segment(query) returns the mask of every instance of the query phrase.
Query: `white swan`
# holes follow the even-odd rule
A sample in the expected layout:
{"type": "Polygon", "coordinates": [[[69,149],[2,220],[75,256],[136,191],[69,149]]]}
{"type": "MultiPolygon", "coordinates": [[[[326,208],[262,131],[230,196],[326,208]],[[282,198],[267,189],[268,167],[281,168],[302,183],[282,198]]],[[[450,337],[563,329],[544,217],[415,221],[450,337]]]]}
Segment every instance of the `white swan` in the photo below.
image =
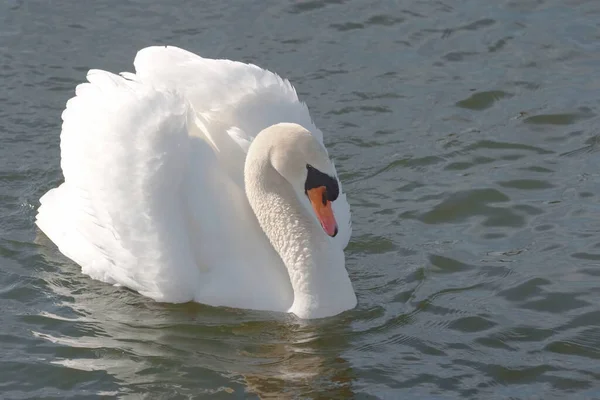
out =
{"type": "Polygon", "coordinates": [[[92,69],[87,76],[89,82],[77,86],[75,97],[69,100],[62,116],[61,161],[65,182],[42,197],[36,223],[64,254],[82,267],[82,272],[102,281],[125,286],[159,301],[174,302],[194,301],[216,306],[291,312],[302,318],[317,318],[335,315],[356,306],[356,297],[346,269],[343,251],[351,235],[350,208],[322,141],[322,133],[312,122],[306,105],[300,102],[290,82],[256,66],[225,60],[205,59],[176,47],[149,47],[138,52],[134,62],[136,73],[113,74],[92,69]]]}

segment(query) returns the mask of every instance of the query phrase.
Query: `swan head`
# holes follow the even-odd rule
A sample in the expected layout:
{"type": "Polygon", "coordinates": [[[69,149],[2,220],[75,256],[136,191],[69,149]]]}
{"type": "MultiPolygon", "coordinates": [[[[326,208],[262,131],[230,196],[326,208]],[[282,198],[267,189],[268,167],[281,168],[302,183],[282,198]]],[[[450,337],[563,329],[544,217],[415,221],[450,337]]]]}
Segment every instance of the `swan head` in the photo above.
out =
{"type": "Polygon", "coordinates": [[[280,123],[267,128],[259,135],[271,142],[269,157],[272,165],[277,172],[290,183],[303,204],[311,210],[327,235],[333,237],[337,235],[338,229],[331,203],[336,200],[339,194],[339,185],[335,175],[335,169],[324,146],[307,130],[298,124],[286,123],[280,123]]]}

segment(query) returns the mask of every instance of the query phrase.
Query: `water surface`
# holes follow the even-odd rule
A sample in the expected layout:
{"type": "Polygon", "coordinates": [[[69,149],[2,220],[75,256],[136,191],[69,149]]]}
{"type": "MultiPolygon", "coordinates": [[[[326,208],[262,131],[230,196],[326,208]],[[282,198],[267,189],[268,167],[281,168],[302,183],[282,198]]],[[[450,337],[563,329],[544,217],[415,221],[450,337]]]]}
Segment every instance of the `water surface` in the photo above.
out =
{"type": "Polygon", "coordinates": [[[291,1],[153,3],[138,1],[53,2],[13,0],[0,3],[0,359],[0,397],[8,399],[178,398],[499,399],[600,399],[600,152],[600,4],[596,0],[406,1],[291,1]],[[84,277],[33,224],[40,196],[62,181],[59,160],[60,112],[89,68],[129,71],[137,49],[153,44],[173,44],[210,57],[222,57],[256,63],[291,79],[325,137],[353,206],[354,235],[347,252],[347,265],[359,299],[358,308],[327,320],[304,322],[287,315],[207,307],[195,304],[165,305],[84,277]]]}

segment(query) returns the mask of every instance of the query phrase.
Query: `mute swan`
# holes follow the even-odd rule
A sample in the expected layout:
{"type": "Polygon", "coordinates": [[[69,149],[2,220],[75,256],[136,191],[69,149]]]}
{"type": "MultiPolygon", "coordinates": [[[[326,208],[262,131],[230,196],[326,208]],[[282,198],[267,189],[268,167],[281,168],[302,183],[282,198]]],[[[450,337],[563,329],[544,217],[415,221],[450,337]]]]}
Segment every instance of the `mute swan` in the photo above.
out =
{"type": "Polygon", "coordinates": [[[299,318],[322,318],[356,307],[356,297],[346,269],[343,251],[351,235],[350,209],[334,167],[323,144],[321,131],[313,124],[306,105],[300,102],[292,85],[275,74],[248,63],[206,59],[176,47],[149,47],[137,53],[134,63],[136,73],[115,74],[90,69],[87,82],[76,87],[76,96],[68,101],[62,116],[61,165],[65,180],[59,187],[51,190],[41,198],[36,223],[64,254],[82,267],[82,272],[93,278],[132,289],[157,301],[174,302],[196,301],[208,305],[295,313],[299,318]]]}

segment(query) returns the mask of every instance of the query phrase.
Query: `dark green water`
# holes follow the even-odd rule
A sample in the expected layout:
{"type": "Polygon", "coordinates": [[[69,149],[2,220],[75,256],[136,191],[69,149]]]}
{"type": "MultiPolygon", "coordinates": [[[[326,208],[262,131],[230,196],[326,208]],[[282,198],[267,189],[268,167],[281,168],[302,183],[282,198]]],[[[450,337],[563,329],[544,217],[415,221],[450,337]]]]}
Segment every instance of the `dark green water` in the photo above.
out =
{"type": "Polygon", "coordinates": [[[0,6],[0,399],[179,398],[372,399],[600,399],[600,50],[600,3],[596,0],[508,0],[233,2],[55,1],[6,0],[0,6]],[[251,61],[290,78],[321,128],[344,181],[353,210],[354,234],[346,261],[360,302],[357,309],[323,321],[303,322],[285,315],[187,305],[164,305],[86,278],[33,225],[39,197],[62,180],[59,164],[60,112],[89,67],[129,71],[136,50],[148,45],[169,43],[208,56],[251,61]]]}

